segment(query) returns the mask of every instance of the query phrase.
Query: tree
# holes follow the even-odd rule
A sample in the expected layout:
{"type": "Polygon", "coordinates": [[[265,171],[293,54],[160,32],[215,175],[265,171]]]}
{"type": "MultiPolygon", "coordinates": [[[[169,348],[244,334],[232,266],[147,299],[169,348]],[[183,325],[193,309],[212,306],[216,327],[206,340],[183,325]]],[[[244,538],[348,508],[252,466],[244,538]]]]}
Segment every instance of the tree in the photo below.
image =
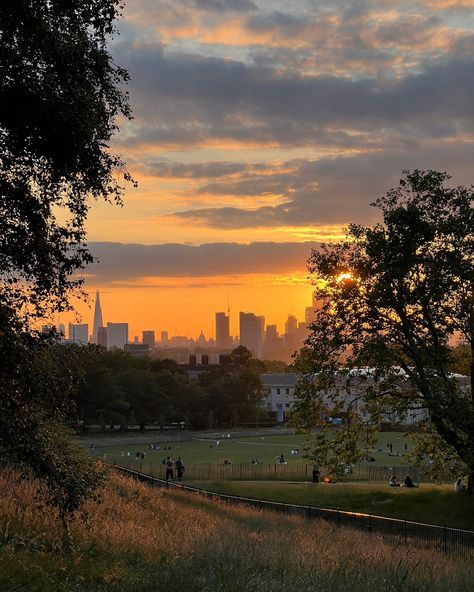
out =
{"type": "MultiPolygon", "coordinates": [[[[316,295],[322,304],[299,362],[306,376],[297,392],[296,417],[310,425],[318,424],[333,410],[346,409],[347,442],[353,453],[353,433],[375,426],[387,412],[403,418],[417,410],[426,410],[425,429],[435,435],[470,471],[474,472],[474,420],[473,377],[462,379],[449,371],[456,362],[449,340],[460,336],[466,344],[471,368],[473,363],[474,308],[474,216],[472,208],[473,188],[444,186],[449,177],[445,172],[405,171],[399,185],[373,204],[381,210],[384,221],[372,228],[351,224],[346,239],[336,244],[324,245],[309,259],[309,270],[316,275],[316,295]],[[356,399],[348,397],[355,379],[365,382],[362,401],[358,401],[369,419],[364,423],[354,410],[356,399]]],[[[328,435],[323,446],[330,446],[328,435]]]]}
{"type": "Polygon", "coordinates": [[[76,452],[54,436],[60,432],[47,427],[52,418],[58,426],[64,417],[64,409],[56,406],[49,394],[62,389],[64,396],[72,392],[68,374],[75,371],[65,359],[60,384],[56,382],[45,352],[53,344],[33,330],[38,320],[71,307],[70,295],[82,284],[76,273],[93,259],[85,244],[85,224],[90,200],[101,198],[120,201],[123,181],[129,179],[119,158],[109,150],[110,139],[116,128],[116,116],[130,117],[127,97],[121,87],[127,78],[126,72],[115,65],[107,49],[106,40],[114,31],[114,22],[120,11],[121,0],[3,0],[0,15],[0,399],[0,451],[4,461],[28,465],[35,475],[45,479],[51,487],[52,497],[64,515],[73,512],[98,482],[84,458],[78,463],[76,452]],[[33,455],[31,441],[39,451],[33,455]]]}

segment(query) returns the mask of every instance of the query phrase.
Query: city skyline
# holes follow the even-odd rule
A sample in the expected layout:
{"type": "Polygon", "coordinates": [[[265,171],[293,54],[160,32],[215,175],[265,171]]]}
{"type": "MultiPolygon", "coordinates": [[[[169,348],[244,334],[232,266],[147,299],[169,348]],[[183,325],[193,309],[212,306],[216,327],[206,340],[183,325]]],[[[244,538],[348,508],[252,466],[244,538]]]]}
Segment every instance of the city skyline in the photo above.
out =
{"type": "MultiPolygon", "coordinates": [[[[212,329],[207,333],[201,328],[197,334],[193,334],[186,331],[171,333],[167,327],[153,327],[149,324],[143,327],[130,329],[130,324],[125,313],[119,316],[109,317],[105,306],[102,312],[100,291],[95,292],[94,310],[91,323],[85,322],[68,322],[68,337],[71,341],[86,342],[83,335],[88,334],[88,342],[98,344],[97,337],[98,330],[112,326],[127,325],[127,338],[122,341],[130,343],[138,341],[148,342],[151,338],[150,334],[153,333],[153,340],[157,345],[174,341],[172,337],[185,337],[190,341],[198,342],[199,336],[205,335],[206,341],[214,341],[216,346],[225,349],[229,349],[242,339],[242,316],[253,317],[260,322],[261,339],[263,344],[265,332],[268,327],[279,335],[295,332],[287,327],[289,323],[293,323],[293,329],[297,329],[299,324],[308,323],[312,316],[308,314],[308,310],[314,310],[315,304],[314,299],[311,306],[305,306],[300,312],[299,316],[289,313],[281,324],[268,322],[266,315],[259,315],[252,311],[238,311],[235,315],[234,323],[237,329],[234,333],[230,329],[231,325],[229,321],[233,318],[230,309],[214,312],[214,319],[212,329]],[[219,342],[219,317],[221,323],[225,322],[220,331],[227,331],[229,340],[227,345],[225,339],[219,342]],[[145,341],[142,338],[144,334],[148,334],[145,341]],[[166,342],[161,338],[166,334],[166,342]],[[90,326],[90,330],[85,329],[90,326]],[[75,336],[80,334],[80,338],[75,336]]],[[[255,353],[261,354],[261,350],[256,348],[255,353]]],[[[58,322],[57,326],[65,324],[62,322],[58,322]]],[[[123,327],[119,331],[124,332],[123,327]]]]}
{"type": "MultiPolygon", "coordinates": [[[[109,44],[116,63],[128,69],[130,102],[134,118],[130,123],[122,121],[112,147],[123,157],[128,171],[138,182],[138,190],[128,185],[121,208],[100,201],[92,203],[87,226],[89,248],[98,261],[85,270],[86,290],[106,292],[111,319],[127,315],[132,333],[145,326],[145,313],[157,331],[165,326],[170,334],[211,332],[214,312],[227,309],[227,292],[232,310],[231,333],[236,334],[238,312],[251,310],[281,327],[288,314],[297,314],[311,295],[305,263],[320,241],[340,239],[348,222],[372,225],[380,219],[370,203],[398,184],[403,168],[446,170],[453,175],[453,184],[471,184],[474,143],[472,124],[472,49],[474,41],[474,5],[467,1],[401,0],[347,2],[337,1],[225,0],[202,2],[191,0],[137,0],[125,3],[124,19],[117,24],[121,34],[109,44]]],[[[87,309],[80,307],[83,319],[89,318],[87,309]]]]}

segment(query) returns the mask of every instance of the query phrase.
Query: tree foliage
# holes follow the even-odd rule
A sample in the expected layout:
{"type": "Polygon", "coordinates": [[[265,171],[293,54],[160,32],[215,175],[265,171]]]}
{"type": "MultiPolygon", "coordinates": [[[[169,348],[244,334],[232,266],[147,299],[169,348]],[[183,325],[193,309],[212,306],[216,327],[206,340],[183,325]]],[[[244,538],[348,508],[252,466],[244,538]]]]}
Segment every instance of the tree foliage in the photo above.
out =
{"type": "Polygon", "coordinates": [[[366,422],[376,425],[387,413],[402,420],[419,409],[426,410],[426,423],[470,470],[474,470],[474,404],[471,380],[454,375],[451,370],[459,364],[459,356],[455,357],[449,340],[461,337],[467,345],[463,352],[463,364],[472,367],[474,326],[473,300],[474,290],[474,217],[472,208],[473,188],[444,186],[449,177],[446,173],[417,170],[405,173],[398,186],[373,203],[383,214],[383,222],[371,228],[353,224],[349,226],[346,239],[313,252],[309,262],[309,270],[314,274],[317,298],[322,304],[299,362],[307,378],[299,387],[297,410],[298,419],[310,418],[310,423],[317,424],[335,410],[346,409],[347,442],[361,420],[361,411],[366,411],[366,422]],[[355,413],[354,382],[364,383],[363,396],[355,413]]]}
{"type": "Polygon", "coordinates": [[[259,374],[248,359],[244,366],[219,367],[203,372],[196,380],[190,380],[185,370],[171,360],[157,360],[149,358],[138,358],[121,351],[107,351],[97,346],[76,347],[77,355],[81,358],[82,378],[77,388],[77,405],[78,417],[83,425],[101,425],[103,429],[115,426],[125,430],[129,424],[162,426],[166,424],[184,421],[187,426],[193,429],[201,429],[211,427],[230,427],[239,421],[255,419],[259,402],[264,394],[259,374]]]}
{"type": "Polygon", "coordinates": [[[5,460],[29,465],[34,474],[46,480],[54,492],[53,499],[63,513],[73,512],[98,482],[95,468],[65,443],[65,431],[59,427],[65,415],[64,403],[71,391],[75,373],[74,360],[64,359],[60,365],[50,363],[56,354],[46,354],[53,342],[35,332],[37,320],[70,307],[70,295],[82,283],[75,273],[93,259],[85,244],[85,223],[90,201],[102,197],[120,202],[123,181],[130,178],[123,172],[121,158],[110,151],[109,144],[116,127],[116,117],[130,117],[126,94],[120,86],[128,79],[126,72],[114,64],[106,44],[120,10],[120,0],[3,0],[0,12],[0,381],[0,452],[5,460]]]}

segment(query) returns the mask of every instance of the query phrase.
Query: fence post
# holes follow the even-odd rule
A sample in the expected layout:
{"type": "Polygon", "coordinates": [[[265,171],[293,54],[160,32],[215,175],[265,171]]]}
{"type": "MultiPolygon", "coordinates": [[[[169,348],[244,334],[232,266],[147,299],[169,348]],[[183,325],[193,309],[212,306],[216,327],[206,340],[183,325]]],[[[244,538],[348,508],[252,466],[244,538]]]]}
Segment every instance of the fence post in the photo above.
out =
{"type": "Polygon", "coordinates": [[[338,506],[337,511],[337,525],[339,529],[340,526],[340,509],[338,506]]]}
{"type": "Polygon", "coordinates": [[[444,552],[447,553],[447,529],[446,525],[444,525],[443,530],[443,540],[444,552]]]}
{"type": "Polygon", "coordinates": [[[404,523],[404,541],[406,544],[407,540],[407,521],[405,518],[404,523]]]}
{"type": "Polygon", "coordinates": [[[370,534],[372,534],[372,516],[373,515],[369,514],[369,525],[368,529],[370,534]]]}

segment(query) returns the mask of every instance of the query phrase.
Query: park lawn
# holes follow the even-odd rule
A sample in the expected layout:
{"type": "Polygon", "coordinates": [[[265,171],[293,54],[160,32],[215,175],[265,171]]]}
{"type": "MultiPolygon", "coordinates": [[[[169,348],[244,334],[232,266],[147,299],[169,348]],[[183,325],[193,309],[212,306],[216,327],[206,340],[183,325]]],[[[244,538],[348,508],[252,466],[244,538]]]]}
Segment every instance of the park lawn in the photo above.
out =
{"type": "Polygon", "coordinates": [[[102,493],[102,503],[87,503],[87,522],[75,521],[72,525],[75,549],[64,549],[59,523],[52,512],[38,509],[37,483],[3,471],[0,475],[0,543],[0,591],[5,592],[178,592],[376,592],[384,591],[399,592],[464,592],[471,589],[474,578],[474,563],[434,551],[404,546],[377,536],[319,521],[227,504],[183,491],[154,489],[113,474],[102,493]]]}
{"type": "MultiPolygon", "coordinates": [[[[219,446],[216,446],[216,440],[206,438],[204,433],[202,438],[186,441],[162,443],[159,451],[151,450],[145,445],[117,445],[106,447],[96,446],[95,454],[99,456],[106,455],[106,459],[110,462],[120,464],[134,459],[137,452],[146,452],[146,458],[144,467],[156,466],[161,464],[164,458],[169,455],[174,458],[180,456],[186,464],[211,463],[221,463],[226,458],[234,464],[249,463],[253,457],[260,463],[274,463],[277,456],[283,454],[287,463],[300,462],[309,462],[304,457],[304,448],[307,443],[306,438],[302,435],[270,435],[253,437],[225,438],[219,438],[219,446]],[[291,456],[291,449],[298,449],[299,453],[291,456]]],[[[374,465],[398,466],[405,463],[405,443],[409,451],[412,442],[406,434],[397,432],[379,432],[379,440],[376,448],[367,452],[376,459],[374,465]],[[388,443],[392,443],[393,452],[399,452],[401,456],[389,456],[388,443]]]]}
{"type": "Polygon", "coordinates": [[[231,481],[209,482],[193,482],[192,484],[204,489],[253,498],[333,509],[357,512],[467,529],[474,530],[474,499],[466,496],[455,495],[452,485],[424,484],[417,489],[391,488],[386,484],[376,483],[336,483],[324,484],[252,481],[231,481]]]}

